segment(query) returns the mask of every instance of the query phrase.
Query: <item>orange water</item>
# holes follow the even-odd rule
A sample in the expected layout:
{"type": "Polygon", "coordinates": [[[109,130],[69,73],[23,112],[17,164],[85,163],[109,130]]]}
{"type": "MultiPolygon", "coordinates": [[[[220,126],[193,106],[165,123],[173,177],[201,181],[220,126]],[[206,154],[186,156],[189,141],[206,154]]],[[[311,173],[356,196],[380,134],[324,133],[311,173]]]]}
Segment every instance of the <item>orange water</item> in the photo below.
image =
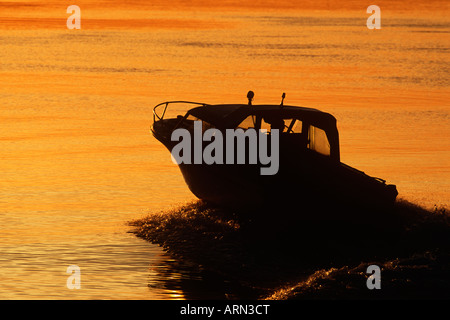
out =
{"type": "Polygon", "coordinates": [[[166,150],[149,134],[152,106],[165,100],[190,100],[213,103],[243,103],[248,89],[256,93],[254,103],[279,103],[283,92],[287,93],[286,104],[314,107],[335,114],[340,132],[342,161],[397,186],[401,197],[430,208],[450,205],[450,124],[448,60],[450,26],[446,1],[429,1],[412,5],[407,2],[378,1],[382,14],[380,31],[366,28],[367,2],[350,0],[343,8],[339,2],[327,1],[319,5],[312,1],[250,1],[213,1],[167,2],[77,1],[82,13],[81,30],[68,30],[66,7],[58,2],[42,4],[22,1],[0,2],[0,171],[0,299],[74,298],[167,299],[184,297],[182,288],[165,286],[165,277],[182,278],[177,272],[154,272],[170,267],[170,260],[159,247],[144,242],[127,233],[126,221],[194,199],[166,150]],[[66,268],[74,263],[81,268],[82,290],[68,290],[66,268]]]}

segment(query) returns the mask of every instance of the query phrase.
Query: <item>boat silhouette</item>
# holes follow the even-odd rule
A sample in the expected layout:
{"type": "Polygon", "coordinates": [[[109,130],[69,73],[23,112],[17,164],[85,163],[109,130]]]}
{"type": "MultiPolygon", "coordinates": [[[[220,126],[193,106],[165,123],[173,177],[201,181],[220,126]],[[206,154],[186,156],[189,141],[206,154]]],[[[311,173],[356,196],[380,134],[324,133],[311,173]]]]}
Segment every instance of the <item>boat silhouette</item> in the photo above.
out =
{"type": "MultiPolygon", "coordinates": [[[[398,193],[395,185],[387,184],[385,180],[373,177],[340,161],[339,136],[335,116],[312,108],[284,105],[285,93],[280,105],[252,105],[253,94],[252,90],[247,94],[248,104],[210,104],[187,101],[168,101],[156,105],[153,110],[153,122],[151,129],[153,136],[172,152],[179,141],[172,140],[172,133],[177,129],[184,129],[194,135],[195,121],[202,121],[201,132],[213,128],[227,139],[226,131],[231,129],[244,131],[255,130],[269,136],[275,133],[274,129],[278,129],[278,171],[271,175],[261,175],[261,169],[266,165],[260,162],[256,163],[197,163],[193,160],[178,164],[187,186],[196,197],[207,202],[223,206],[238,208],[264,208],[269,206],[292,205],[300,207],[329,205],[333,207],[340,205],[375,207],[391,207],[394,203],[398,193]],[[186,113],[173,118],[164,118],[168,107],[176,104],[184,104],[191,107],[186,113]]],[[[245,149],[245,159],[249,159],[252,145],[249,140],[245,149]]],[[[214,139],[202,142],[202,153],[214,139]]],[[[194,159],[194,154],[200,151],[193,146],[189,153],[194,159]]],[[[240,149],[235,148],[232,156],[237,157],[240,149]]],[[[269,143],[268,152],[275,151],[269,143]]]]}

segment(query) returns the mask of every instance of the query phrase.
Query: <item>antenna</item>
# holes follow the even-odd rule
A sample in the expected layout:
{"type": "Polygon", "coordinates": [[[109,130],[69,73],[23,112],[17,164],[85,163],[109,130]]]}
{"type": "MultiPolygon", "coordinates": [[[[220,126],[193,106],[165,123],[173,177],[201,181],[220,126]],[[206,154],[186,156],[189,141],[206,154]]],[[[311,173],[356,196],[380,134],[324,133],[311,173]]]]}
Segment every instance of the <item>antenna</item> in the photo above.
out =
{"type": "Polygon", "coordinates": [[[284,100],[286,96],[286,95],[284,92],[282,95],[282,100],[280,106],[284,107],[283,106],[284,100]]]}
{"type": "Polygon", "coordinates": [[[249,91],[247,94],[248,101],[248,105],[252,105],[252,100],[254,96],[254,92],[253,91],[249,91]]]}

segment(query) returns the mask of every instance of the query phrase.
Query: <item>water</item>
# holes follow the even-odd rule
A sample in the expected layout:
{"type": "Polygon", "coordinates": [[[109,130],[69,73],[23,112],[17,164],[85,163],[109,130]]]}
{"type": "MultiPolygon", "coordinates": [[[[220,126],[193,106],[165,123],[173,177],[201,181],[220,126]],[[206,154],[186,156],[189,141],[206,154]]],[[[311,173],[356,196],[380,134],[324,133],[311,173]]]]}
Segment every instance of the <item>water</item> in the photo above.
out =
{"type": "Polygon", "coordinates": [[[342,161],[397,185],[401,197],[429,208],[450,205],[450,126],[448,60],[449,36],[448,3],[436,1],[417,6],[409,11],[400,5],[383,11],[381,30],[368,30],[365,24],[368,15],[353,2],[343,9],[333,7],[326,11],[307,11],[315,6],[309,1],[306,9],[292,8],[287,1],[275,5],[266,0],[248,7],[230,1],[227,6],[197,1],[188,6],[175,2],[170,10],[163,4],[113,3],[105,11],[101,4],[81,0],[82,30],[67,30],[65,6],[53,4],[29,6],[0,2],[0,74],[0,171],[0,299],[183,299],[187,294],[175,283],[190,275],[173,267],[173,260],[157,246],[143,241],[128,233],[127,221],[139,218],[149,212],[163,210],[194,199],[166,150],[149,134],[152,106],[167,100],[190,100],[213,103],[244,102],[248,89],[256,93],[254,103],[280,103],[282,91],[287,93],[286,104],[315,107],[336,115],[340,132],[342,161]],[[68,290],[66,268],[74,264],[81,268],[82,290],[68,290]]]}

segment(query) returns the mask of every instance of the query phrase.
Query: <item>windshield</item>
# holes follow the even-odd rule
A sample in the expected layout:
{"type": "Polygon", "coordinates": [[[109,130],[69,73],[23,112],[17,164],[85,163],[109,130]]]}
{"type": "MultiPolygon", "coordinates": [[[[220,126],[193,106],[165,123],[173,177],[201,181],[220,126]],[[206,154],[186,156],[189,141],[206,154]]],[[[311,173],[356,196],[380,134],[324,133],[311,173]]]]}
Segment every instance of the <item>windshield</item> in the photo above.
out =
{"type": "Polygon", "coordinates": [[[281,118],[271,119],[267,119],[264,117],[254,115],[250,115],[242,121],[237,127],[246,130],[251,128],[258,129],[266,130],[270,133],[271,129],[278,129],[282,132],[291,133],[302,133],[302,128],[303,124],[301,120],[293,118],[287,118],[279,119],[281,118]]]}
{"type": "Polygon", "coordinates": [[[330,156],[330,144],[327,137],[326,133],[324,130],[317,127],[311,125],[309,128],[308,135],[309,145],[308,143],[308,148],[317,152],[320,154],[327,156],[330,156]]]}

